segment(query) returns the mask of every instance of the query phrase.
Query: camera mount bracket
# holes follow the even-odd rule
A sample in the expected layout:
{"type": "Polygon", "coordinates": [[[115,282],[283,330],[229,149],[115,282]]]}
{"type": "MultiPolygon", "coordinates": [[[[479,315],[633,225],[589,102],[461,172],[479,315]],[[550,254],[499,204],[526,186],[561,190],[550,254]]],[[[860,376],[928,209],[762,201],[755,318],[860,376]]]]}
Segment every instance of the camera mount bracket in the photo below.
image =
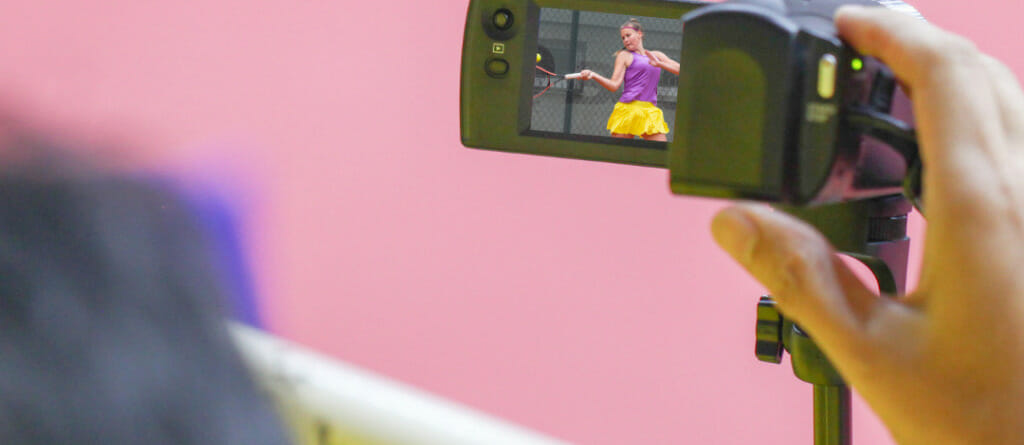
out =
{"type": "MultiPolygon", "coordinates": [[[[909,240],[906,234],[906,222],[912,204],[900,194],[878,198],[814,207],[775,207],[809,223],[821,232],[837,250],[860,261],[868,267],[876,279],[883,297],[905,293],[909,240]]],[[[847,445],[851,444],[850,390],[823,353],[800,327],[780,314],[770,296],[762,296],[758,304],[755,353],[759,360],[779,364],[784,350],[790,353],[794,375],[814,386],[814,433],[816,445],[847,445]]]]}

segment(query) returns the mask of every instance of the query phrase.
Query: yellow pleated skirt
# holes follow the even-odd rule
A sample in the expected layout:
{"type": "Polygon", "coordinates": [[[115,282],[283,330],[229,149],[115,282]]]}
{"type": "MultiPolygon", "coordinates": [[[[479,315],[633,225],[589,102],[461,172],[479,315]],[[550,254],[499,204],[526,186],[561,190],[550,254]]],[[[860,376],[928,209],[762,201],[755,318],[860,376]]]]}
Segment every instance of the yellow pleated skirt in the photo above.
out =
{"type": "Polygon", "coordinates": [[[665,134],[669,133],[669,128],[664,118],[662,110],[650,102],[636,100],[628,103],[616,102],[612,113],[607,124],[607,128],[611,133],[626,134],[641,136],[661,133],[665,134]]]}

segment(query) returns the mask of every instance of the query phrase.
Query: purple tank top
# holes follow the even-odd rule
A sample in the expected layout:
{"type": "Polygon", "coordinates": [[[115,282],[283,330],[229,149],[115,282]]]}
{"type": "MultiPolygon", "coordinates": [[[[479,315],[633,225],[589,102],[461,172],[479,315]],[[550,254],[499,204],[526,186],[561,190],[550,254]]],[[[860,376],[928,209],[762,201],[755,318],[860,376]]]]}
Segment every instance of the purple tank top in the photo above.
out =
{"type": "Polygon", "coordinates": [[[619,100],[620,102],[627,103],[636,100],[649,102],[653,104],[657,104],[657,86],[660,76],[661,69],[650,64],[647,56],[634,52],[632,62],[626,69],[624,79],[623,93],[619,100]]]}

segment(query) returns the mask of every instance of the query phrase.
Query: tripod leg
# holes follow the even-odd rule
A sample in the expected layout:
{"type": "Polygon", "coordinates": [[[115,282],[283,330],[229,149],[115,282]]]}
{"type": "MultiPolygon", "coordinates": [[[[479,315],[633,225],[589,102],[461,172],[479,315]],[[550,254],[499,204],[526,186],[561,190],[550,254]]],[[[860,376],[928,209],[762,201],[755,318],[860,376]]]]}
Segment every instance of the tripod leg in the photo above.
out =
{"type": "Polygon", "coordinates": [[[844,385],[837,386],[827,385],[814,385],[814,417],[815,445],[847,445],[851,444],[850,392],[848,387],[844,385]]]}

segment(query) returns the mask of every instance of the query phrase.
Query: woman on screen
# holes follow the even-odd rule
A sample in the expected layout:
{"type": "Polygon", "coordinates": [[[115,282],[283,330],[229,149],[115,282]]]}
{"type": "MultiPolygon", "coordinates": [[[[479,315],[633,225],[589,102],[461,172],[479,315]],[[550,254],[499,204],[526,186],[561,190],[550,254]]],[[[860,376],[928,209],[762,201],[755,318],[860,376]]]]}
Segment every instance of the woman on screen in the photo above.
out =
{"type": "Polygon", "coordinates": [[[616,53],[613,73],[610,79],[590,70],[580,71],[580,78],[584,80],[594,80],[609,91],[615,92],[622,86],[623,92],[608,121],[607,128],[614,138],[633,138],[638,136],[646,140],[666,141],[669,128],[665,121],[662,110],[657,107],[657,87],[662,69],[678,75],[679,71],[679,63],[670,59],[663,52],[646,50],[643,45],[643,28],[637,19],[631,19],[620,27],[620,35],[624,48],[616,53]]]}

